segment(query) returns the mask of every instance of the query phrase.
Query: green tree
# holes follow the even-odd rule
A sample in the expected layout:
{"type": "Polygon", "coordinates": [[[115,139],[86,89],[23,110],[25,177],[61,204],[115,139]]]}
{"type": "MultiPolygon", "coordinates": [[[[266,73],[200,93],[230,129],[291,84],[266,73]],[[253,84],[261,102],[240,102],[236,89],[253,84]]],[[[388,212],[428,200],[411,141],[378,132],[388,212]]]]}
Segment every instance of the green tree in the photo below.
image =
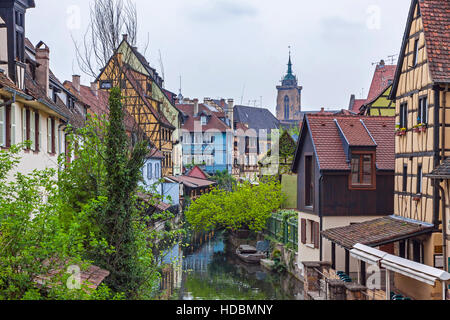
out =
{"type": "Polygon", "coordinates": [[[285,198],[282,192],[280,183],[276,179],[272,179],[255,186],[248,183],[244,183],[236,185],[231,192],[222,189],[216,188],[209,193],[203,195],[193,202],[186,213],[186,218],[189,224],[196,230],[210,231],[219,228],[224,228],[234,230],[243,228],[255,231],[260,231],[264,229],[268,219],[275,210],[279,209],[285,198]]]}
{"type": "MultiPolygon", "coordinates": [[[[84,259],[86,248],[84,244],[86,240],[81,228],[84,212],[68,217],[61,215],[62,209],[64,205],[59,192],[56,180],[56,173],[54,169],[36,170],[26,175],[16,171],[20,160],[19,153],[23,146],[19,145],[0,151],[0,300],[9,299],[13,300],[28,299],[91,299],[112,297],[108,288],[104,287],[97,291],[88,290],[85,285],[82,290],[71,290],[65,285],[70,274],[66,274],[67,268],[72,265],[78,265],[83,269],[91,262],[84,259]]],[[[89,240],[95,242],[94,237],[89,240]]]]}
{"type": "Polygon", "coordinates": [[[217,171],[215,175],[211,178],[213,181],[217,182],[217,187],[224,190],[228,191],[232,191],[235,186],[236,186],[237,182],[235,178],[227,171],[229,170],[226,170],[222,171],[217,171]]]}

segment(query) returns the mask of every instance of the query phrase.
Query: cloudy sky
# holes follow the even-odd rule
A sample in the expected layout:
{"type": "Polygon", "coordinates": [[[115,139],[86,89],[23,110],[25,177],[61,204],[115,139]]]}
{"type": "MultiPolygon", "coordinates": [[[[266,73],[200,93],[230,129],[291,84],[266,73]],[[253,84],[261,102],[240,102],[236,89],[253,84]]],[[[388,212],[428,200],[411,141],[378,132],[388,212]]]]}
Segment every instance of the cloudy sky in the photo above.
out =
{"type": "MultiPolygon", "coordinates": [[[[323,107],[333,109],[347,108],[351,93],[356,94],[357,98],[366,97],[375,66],[371,64],[399,53],[409,6],[411,0],[320,0],[316,1],[298,0],[134,0],[138,9],[140,48],[150,41],[146,56],[153,67],[160,71],[159,54],[160,49],[165,71],[166,88],[178,94],[180,75],[182,79],[182,92],[185,97],[233,98],[238,103],[260,106],[261,99],[264,106],[274,112],[276,103],[276,86],[287,70],[288,46],[291,46],[294,70],[303,88],[303,110],[314,110],[323,107]]],[[[80,41],[89,20],[90,0],[36,0],[36,8],[27,12],[27,35],[34,44],[41,40],[48,44],[51,50],[51,68],[61,80],[70,79],[72,74],[79,74],[71,36],[80,41]]],[[[91,79],[83,77],[83,81],[86,85],[91,79]]]]}

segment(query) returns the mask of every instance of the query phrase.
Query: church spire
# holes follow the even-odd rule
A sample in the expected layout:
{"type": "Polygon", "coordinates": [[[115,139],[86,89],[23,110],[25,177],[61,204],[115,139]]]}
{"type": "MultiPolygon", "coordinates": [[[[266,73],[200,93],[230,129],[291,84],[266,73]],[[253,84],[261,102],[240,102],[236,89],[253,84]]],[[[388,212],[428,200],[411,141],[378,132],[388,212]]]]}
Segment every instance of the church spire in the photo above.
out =
{"type": "Polygon", "coordinates": [[[288,69],[287,73],[283,79],[282,81],[282,85],[287,86],[291,85],[293,86],[297,86],[297,79],[293,73],[292,65],[291,52],[291,48],[289,45],[289,54],[288,69]]]}
{"type": "Polygon", "coordinates": [[[290,45],[289,48],[289,59],[288,66],[288,70],[287,74],[290,75],[292,75],[292,65],[291,58],[291,54],[290,45]]]}

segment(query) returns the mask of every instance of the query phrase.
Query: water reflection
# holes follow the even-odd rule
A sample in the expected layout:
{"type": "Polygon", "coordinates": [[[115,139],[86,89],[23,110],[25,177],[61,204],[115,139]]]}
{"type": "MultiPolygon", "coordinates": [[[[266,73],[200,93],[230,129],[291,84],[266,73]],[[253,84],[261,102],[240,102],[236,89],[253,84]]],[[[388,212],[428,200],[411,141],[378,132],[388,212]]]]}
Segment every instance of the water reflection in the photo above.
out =
{"type": "Polygon", "coordinates": [[[303,298],[302,283],[288,274],[280,275],[269,272],[258,265],[249,265],[242,262],[237,258],[230,245],[226,240],[222,232],[192,252],[184,252],[184,259],[180,247],[175,246],[167,256],[164,262],[177,261],[175,265],[164,273],[161,288],[165,290],[163,297],[175,300],[294,300],[303,298]]]}

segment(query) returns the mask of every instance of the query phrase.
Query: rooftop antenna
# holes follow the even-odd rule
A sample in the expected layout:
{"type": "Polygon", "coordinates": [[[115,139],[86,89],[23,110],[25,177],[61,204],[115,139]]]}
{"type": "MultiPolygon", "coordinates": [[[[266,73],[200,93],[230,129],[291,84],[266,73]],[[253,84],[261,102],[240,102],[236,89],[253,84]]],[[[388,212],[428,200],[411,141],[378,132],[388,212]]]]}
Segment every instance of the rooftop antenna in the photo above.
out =
{"type": "Polygon", "coordinates": [[[393,55],[389,55],[388,57],[388,61],[389,59],[391,63],[389,64],[394,65],[396,58],[398,55],[399,54],[395,54],[393,55]]]}
{"type": "Polygon", "coordinates": [[[245,89],[246,85],[244,84],[242,93],[241,97],[241,101],[240,103],[242,106],[244,97],[245,89]]]}
{"type": "Polygon", "coordinates": [[[164,87],[165,76],[164,67],[162,57],[161,50],[159,50],[159,59],[160,67],[163,81],[163,85],[164,87]]]}

